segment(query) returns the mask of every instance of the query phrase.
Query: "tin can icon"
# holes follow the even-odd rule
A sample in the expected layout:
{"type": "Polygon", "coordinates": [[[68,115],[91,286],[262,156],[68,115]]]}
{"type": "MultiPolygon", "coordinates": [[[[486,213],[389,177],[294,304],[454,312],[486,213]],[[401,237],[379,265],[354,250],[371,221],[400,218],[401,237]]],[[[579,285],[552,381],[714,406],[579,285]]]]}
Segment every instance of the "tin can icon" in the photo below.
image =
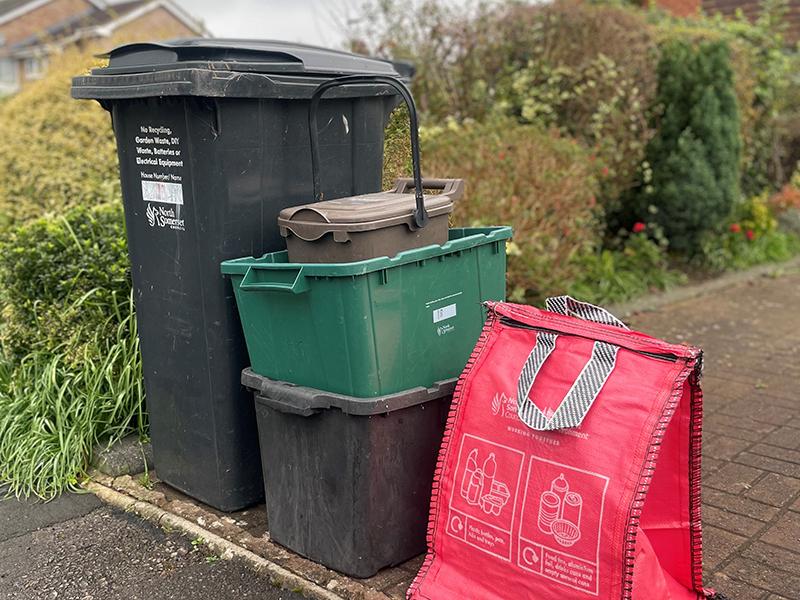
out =
{"type": "Polygon", "coordinates": [[[546,534],[552,534],[552,524],[554,520],[558,519],[561,507],[561,497],[552,491],[545,491],[541,494],[538,518],[538,526],[541,531],[546,534]]]}
{"type": "Polygon", "coordinates": [[[564,497],[562,513],[562,519],[575,525],[576,528],[580,529],[582,509],[582,497],[578,494],[574,492],[568,492],[564,497]]]}

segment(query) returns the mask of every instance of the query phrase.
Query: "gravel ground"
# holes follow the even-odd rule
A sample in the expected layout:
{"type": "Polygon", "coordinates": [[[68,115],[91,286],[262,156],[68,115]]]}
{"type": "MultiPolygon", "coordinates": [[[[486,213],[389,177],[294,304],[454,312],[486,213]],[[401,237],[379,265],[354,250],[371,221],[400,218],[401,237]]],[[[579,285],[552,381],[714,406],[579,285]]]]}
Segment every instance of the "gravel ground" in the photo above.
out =
{"type": "Polygon", "coordinates": [[[199,540],[192,540],[174,532],[167,532],[116,509],[93,505],[95,500],[65,496],[63,500],[45,505],[7,500],[0,501],[0,599],[19,600],[115,600],[220,599],[299,600],[302,596],[273,587],[267,578],[257,574],[240,561],[219,559],[199,540]],[[20,531],[20,524],[29,524],[28,531],[20,531]],[[59,517],[67,519],[60,522],[47,523],[59,517]]]}

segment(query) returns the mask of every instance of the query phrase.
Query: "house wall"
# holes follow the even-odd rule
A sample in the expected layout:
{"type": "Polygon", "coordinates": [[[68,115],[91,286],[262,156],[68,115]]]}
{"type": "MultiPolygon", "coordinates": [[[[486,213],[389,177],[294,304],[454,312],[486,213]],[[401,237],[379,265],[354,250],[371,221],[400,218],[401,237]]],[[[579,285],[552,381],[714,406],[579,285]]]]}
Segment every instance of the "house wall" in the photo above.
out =
{"type": "Polygon", "coordinates": [[[6,45],[10,46],[35,34],[43,31],[56,24],[88,12],[92,8],[92,4],[87,0],[53,0],[4,24],[0,25],[0,34],[6,39],[6,45]]]}
{"type": "MultiPolygon", "coordinates": [[[[738,10],[751,21],[757,18],[761,10],[761,0],[654,0],[657,6],[677,16],[684,17],[704,13],[711,16],[719,14],[729,18],[735,17],[738,10]]],[[[800,41],[800,0],[788,0],[788,9],[785,19],[786,27],[786,40],[791,46],[800,41]]],[[[641,5],[645,6],[649,5],[649,0],[640,0],[641,5]]]]}
{"type": "Polygon", "coordinates": [[[655,5],[679,17],[685,17],[698,14],[700,12],[701,4],[701,0],[656,0],[655,5]]]}
{"type": "MultiPolygon", "coordinates": [[[[93,5],[87,0],[54,0],[0,26],[0,35],[5,36],[6,48],[37,33],[41,34],[48,28],[62,22],[74,19],[93,10],[93,5]]],[[[163,7],[158,7],[120,26],[112,31],[108,40],[103,39],[103,44],[112,45],[133,41],[165,39],[181,37],[191,37],[202,35],[202,32],[189,27],[169,10],[163,7]]],[[[0,96],[13,92],[29,80],[25,73],[25,62],[21,59],[15,59],[18,76],[15,85],[0,80],[0,96]]],[[[79,46],[92,42],[91,37],[78,41],[79,46]]],[[[0,60],[4,55],[4,49],[0,46],[0,60]]]]}
{"type": "Polygon", "coordinates": [[[201,33],[188,27],[168,10],[163,7],[159,7],[120,27],[114,31],[113,37],[126,40],[135,39],[145,40],[166,39],[180,37],[195,37],[201,33]]]}
{"type": "MultiPolygon", "coordinates": [[[[749,20],[755,20],[758,16],[761,10],[761,0],[702,0],[702,6],[703,10],[706,14],[713,15],[719,13],[727,17],[733,17],[739,9],[749,20]]],[[[788,0],[788,12],[784,18],[787,26],[786,38],[789,43],[793,44],[800,39],[800,0],[788,0]]]]}

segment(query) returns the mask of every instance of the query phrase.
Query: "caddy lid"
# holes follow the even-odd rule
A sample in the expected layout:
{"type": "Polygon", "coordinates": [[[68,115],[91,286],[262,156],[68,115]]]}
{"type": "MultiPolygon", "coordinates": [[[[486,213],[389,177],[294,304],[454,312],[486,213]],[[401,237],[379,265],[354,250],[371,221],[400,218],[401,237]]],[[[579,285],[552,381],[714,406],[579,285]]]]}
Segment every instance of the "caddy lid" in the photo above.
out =
{"type": "MultiPolygon", "coordinates": [[[[306,241],[314,241],[331,232],[354,232],[375,230],[401,224],[406,224],[413,229],[416,204],[415,194],[408,192],[409,185],[414,186],[410,179],[399,179],[394,190],[337,199],[286,208],[279,213],[278,222],[281,234],[286,238],[291,233],[306,241]]],[[[454,201],[463,195],[463,180],[423,180],[423,188],[443,190],[441,194],[424,196],[425,210],[431,218],[451,213],[454,201]]]]}

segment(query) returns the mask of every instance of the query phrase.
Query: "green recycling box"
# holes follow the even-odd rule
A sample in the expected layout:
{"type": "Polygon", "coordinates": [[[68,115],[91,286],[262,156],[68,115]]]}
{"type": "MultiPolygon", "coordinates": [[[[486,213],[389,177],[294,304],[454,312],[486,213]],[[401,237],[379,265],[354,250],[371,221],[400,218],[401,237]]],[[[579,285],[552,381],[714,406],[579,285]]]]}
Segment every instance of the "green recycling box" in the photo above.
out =
{"type": "Polygon", "coordinates": [[[506,242],[511,236],[511,227],[450,229],[448,243],[404,251],[392,258],[382,257],[357,262],[333,264],[288,264],[286,251],[269,253],[260,258],[242,258],[223,262],[220,269],[231,278],[253,371],[268,378],[362,398],[385,395],[455,377],[461,373],[480,334],[485,317],[483,301],[505,299],[506,242]]]}

